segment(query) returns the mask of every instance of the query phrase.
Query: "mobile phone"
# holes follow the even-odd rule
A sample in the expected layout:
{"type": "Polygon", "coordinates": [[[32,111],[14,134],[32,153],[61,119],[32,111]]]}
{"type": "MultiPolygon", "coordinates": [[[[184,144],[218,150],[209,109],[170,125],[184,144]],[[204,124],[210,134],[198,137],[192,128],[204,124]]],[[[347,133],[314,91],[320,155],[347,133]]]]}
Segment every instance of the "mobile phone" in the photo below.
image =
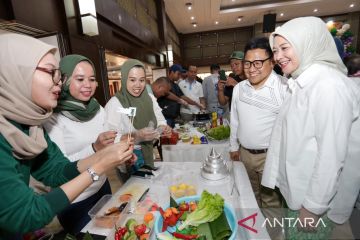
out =
{"type": "Polygon", "coordinates": [[[132,176],[136,177],[145,178],[151,178],[152,175],[153,177],[153,173],[150,171],[143,171],[139,170],[137,171],[133,173],[132,172],[132,176]]]}
{"type": "Polygon", "coordinates": [[[227,77],[224,70],[219,70],[219,79],[222,80],[226,81],[227,79],[227,77]]]}
{"type": "Polygon", "coordinates": [[[153,166],[155,167],[153,167],[148,165],[144,165],[139,169],[143,168],[143,169],[155,171],[158,170],[158,167],[153,166]]]}

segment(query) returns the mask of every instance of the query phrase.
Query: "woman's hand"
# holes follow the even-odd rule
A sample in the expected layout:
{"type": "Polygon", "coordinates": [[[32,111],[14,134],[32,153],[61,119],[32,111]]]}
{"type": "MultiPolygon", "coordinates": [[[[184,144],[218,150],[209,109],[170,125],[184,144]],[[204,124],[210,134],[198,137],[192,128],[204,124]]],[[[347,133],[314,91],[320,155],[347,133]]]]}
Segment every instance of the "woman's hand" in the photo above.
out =
{"type": "Polygon", "coordinates": [[[109,146],[94,154],[94,156],[97,160],[95,164],[93,166],[94,169],[99,169],[99,173],[105,172],[130,160],[133,158],[133,146],[126,142],[120,142],[109,146]]]}
{"type": "Polygon", "coordinates": [[[160,125],[159,128],[161,129],[162,133],[161,135],[165,137],[171,137],[172,131],[171,127],[167,125],[160,125]]]}
{"type": "Polygon", "coordinates": [[[98,151],[104,148],[109,145],[113,144],[116,137],[117,133],[116,131],[107,131],[107,132],[100,133],[97,139],[93,145],[94,150],[97,151],[98,151]]]}
{"type": "Polygon", "coordinates": [[[139,130],[134,134],[135,136],[135,140],[136,142],[151,141],[159,137],[159,133],[153,128],[149,127],[145,127],[145,128],[139,130]]]}

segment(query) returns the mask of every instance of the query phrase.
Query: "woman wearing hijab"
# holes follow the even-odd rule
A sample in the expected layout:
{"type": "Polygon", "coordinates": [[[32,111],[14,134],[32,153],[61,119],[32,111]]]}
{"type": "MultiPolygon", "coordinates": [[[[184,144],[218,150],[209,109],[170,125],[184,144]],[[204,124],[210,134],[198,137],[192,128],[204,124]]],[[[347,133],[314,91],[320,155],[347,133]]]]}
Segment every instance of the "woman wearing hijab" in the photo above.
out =
{"type": "Polygon", "coordinates": [[[162,114],[161,109],[158,105],[156,99],[153,95],[148,93],[145,89],[146,82],[145,69],[144,65],[139,61],[135,59],[129,59],[121,66],[121,90],[117,92],[115,96],[111,98],[105,107],[107,117],[107,121],[109,129],[114,129],[123,134],[129,132],[134,132],[135,141],[141,148],[141,150],[135,146],[135,152],[138,158],[138,160],[135,166],[135,170],[144,164],[152,167],[154,166],[153,147],[153,140],[159,136],[159,132],[169,133],[170,129],[166,124],[166,120],[162,114]],[[132,125],[128,116],[120,112],[122,110],[131,107],[136,107],[136,114],[132,125]]]}
{"type": "MultiPolygon", "coordinates": [[[[62,86],[62,90],[58,104],[54,111],[55,112],[49,121],[43,124],[48,133],[52,141],[54,141],[62,151],[72,162],[89,156],[109,145],[114,143],[116,131],[105,131],[105,111],[93,96],[98,84],[95,77],[95,69],[93,63],[86,57],[79,55],[68,55],[61,59],[60,64],[60,69],[61,73],[66,75],[67,79],[62,86]]],[[[63,211],[58,214],[58,218],[65,231],[76,235],[91,219],[88,214],[89,210],[94,206],[103,195],[111,193],[110,185],[105,175],[89,187],[78,197],[74,200],[72,204],[63,211]]]]}
{"type": "Polygon", "coordinates": [[[43,130],[42,125],[52,115],[52,109],[56,107],[61,88],[63,78],[58,68],[58,62],[54,56],[55,48],[30,37],[9,33],[0,33],[0,129],[0,189],[1,193],[0,202],[0,235],[2,239],[18,239],[24,233],[41,228],[51,221],[55,215],[65,208],[89,186],[107,171],[131,159],[132,155],[132,150],[127,143],[114,144],[88,157],[76,162],[70,162],[56,145],[43,130]],[[29,178],[30,174],[37,180],[43,182],[52,188],[50,192],[43,195],[36,194],[29,186],[29,178]]]}
{"type": "Polygon", "coordinates": [[[334,223],[341,224],[347,220],[353,207],[360,185],[360,177],[358,173],[360,150],[359,92],[352,81],[346,76],[346,69],[339,56],[333,39],[322,20],[315,17],[295,18],[286,23],[274,32],[270,37],[270,43],[274,53],[274,57],[284,73],[292,77],[288,81],[291,94],[284,102],[273,130],[270,147],[267,157],[262,182],[263,186],[273,188],[278,186],[290,210],[289,216],[300,220],[303,226],[297,227],[289,227],[288,238],[293,239],[328,239],[334,223]],[[306,224],[306,218],[314,220],[314,225],[306,224]]]}

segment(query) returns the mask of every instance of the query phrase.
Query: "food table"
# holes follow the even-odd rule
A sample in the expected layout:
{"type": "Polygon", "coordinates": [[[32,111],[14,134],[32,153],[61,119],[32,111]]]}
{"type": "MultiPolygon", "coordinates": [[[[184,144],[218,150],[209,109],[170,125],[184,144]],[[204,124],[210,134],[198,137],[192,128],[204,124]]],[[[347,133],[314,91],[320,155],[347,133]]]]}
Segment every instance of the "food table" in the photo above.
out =
{"type": "MultiPolygon", "coordinates": [[[[168,162],[175,162],[198,161],[202,161],[208,156],[210,152],[212,147],[219,153],[223,156],[228,155],[229,149],[229,140],[216,141],[212,141],[208,140],[208,144],[192,144],[190,140],[190,142],[182,142],[180,139],[176,145],[162,145],[162,155],[163,161],[168,162]]],[[[187,134],[191,136],[196,135],[200,137],[204,135],[198,131],[197,131],[195,127],[189,127],[187,134]]]]}
{"type": "MultiPolygon", "coordinates": [[[[256,222],[255,226],[257,233],[248,230],[239,226],[236,239],[270,239],[266,229],[260,226],[265,221],[256,202],[245,168],[241,162],[234,162],[233,167],[233,175],[218,181],[211,181],[203,179],[200,174],[201,162],[159,162],[155,164],[160,168],[156,172],[156,176],[150,179],[146,179],[131,177],[117,192],[113,194],[113,198],[117,198],[123,193],[130,188],[141,188],[143,189],[150,188],[148,194],[155,196],[159,206],[168,206],[170,194],[169,191],[169,186],[182,181],[187,182],[192,182],[196,186],[198,195],[205,189],[212,193],[218,193],[224,198],[227,203],[235,209],[237,219],[239,220],[257,213],[256,222]],[[235,178],[236,187],[239,192],[239,195],[232,189],[235,178]]],[[[97,228],[92,220],[83,228],[82,232],[88,232],[95,234],[106,236],[111,232],[111,229],[97,228]]],[[[251,219],[246,225],[252,226],[251,219]]],[[[155,239],[154,233],[150,239],[155,239]]]]}

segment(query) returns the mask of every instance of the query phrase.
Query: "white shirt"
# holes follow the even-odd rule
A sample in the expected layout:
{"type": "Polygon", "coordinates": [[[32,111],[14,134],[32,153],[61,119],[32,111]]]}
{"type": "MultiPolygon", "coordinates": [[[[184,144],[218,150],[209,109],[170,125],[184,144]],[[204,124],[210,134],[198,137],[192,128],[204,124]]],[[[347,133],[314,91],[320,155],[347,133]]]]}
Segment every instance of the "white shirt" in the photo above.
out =
{"type": "Polygon", "coordinates": [[[220,107],[220,105],[218,99],[218,92],[217,88],[219,76],[219,74],[215,73],[204,78],[203,83],[202,81],[203,94],[206,101],[206,106],[208,111],[211,112],[217,112],[220,107]]]}
{"type": "MultiPolygon", "coordinates": [[[[96,115],[90,120],[85,122],[78,122],[70,119],[59,113],[55,113],[44,125],[44,127],[48,133],[52,141],[56,143],[60,149],[69,160],[73,162],[79,160],[86,158],[94,153],[92,145],[96,140],[99,134],[106,131],[105,126],[105,111],[101,106],[100,109],[96,115]]],[[[100,179],[92,184],[72,202],[77,202],[86,199],[96,193],[102,186],[106,180],[106,176],[104,174],[100,179]]]]}
{"type": "Polygon", "coordinates": [[[344,222],[351,213],[360,185],[360,123],[359,119],[360,99],[360,91],[351,80],[342,73],[325,65],[313,64],[298,77],[293,86],[292,93],[284,102],[273,130],[270,147],[265,164],[262,181],[262,185],[272,188],[278,186],[289,207],[294,210],[299,210],[302,206],[316,214],[321,214],[330,208],[333,208],[328,213],[329,218],[338,223],[344,222]]]}
{"type": "Polygon", "coordinates": [[[279,75],[272,71],[264,85],[257,89],[254,88],[248,80],[244,80],[235,86],[233,92],[230,121],[230,152],[237,151],[239,148],[239,143],[244,147],[250,149],[266,149],[269,147],[271,134],[274,123],[287,92],[287,79],[279,75]]]}
{"type": "MultiPolygon", "coordinates": [[[[200,98],[204,97],[203,93],[203,89],[201,83],[200,83],[195,80],[194,79],[191,83],[187,79],[178,83],[179,87],[183,91],[184,95],[188,97],[194,101],[198,103],[200,103],[200,98]]],[[[194,105],[189,105],[188,107],[182,106],[181,107],[180,112],[189,114],[198,113],[200,112],[200,108],[194,105]]]]}
{"type": "MultiPolygon", "coordinates": [[[[123,108],[122,104],[120,102],[116,96],[113,96],[107,103],[105,106],[105,110],[107,117],[106,122],[109,129],[117,131],[119,134],[115,142],[118,142],[120,138],[120,135],[127,133],[130,131],[134,131],[135,129],[130,123],[128,116],[125,114],[117,112],[119,108],[123,108]]],[[[162,109],[159,106],[156,99],[153,95],[149,93],[149,95],[153,103],[153,107],[158,126],[162,125],[166,125],[166,121],[162,113],[162,109]]],[[[141,113],[137,111],[135,118],[137,117],[141,117],[141,113]]]]}

